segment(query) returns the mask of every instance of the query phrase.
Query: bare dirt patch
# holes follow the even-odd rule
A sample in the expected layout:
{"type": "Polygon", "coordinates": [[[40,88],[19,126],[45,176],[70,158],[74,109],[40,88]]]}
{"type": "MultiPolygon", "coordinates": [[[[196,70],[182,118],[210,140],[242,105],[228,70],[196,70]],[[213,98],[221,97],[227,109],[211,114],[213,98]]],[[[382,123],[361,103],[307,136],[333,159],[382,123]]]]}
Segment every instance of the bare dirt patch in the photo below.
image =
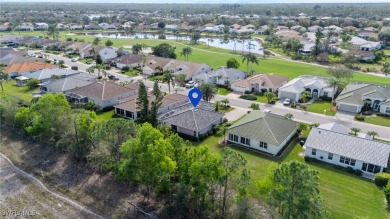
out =
{"type": "MultiPolygon", "coordinates": [[[[84,162],[77,162],[68,155],[59,153],[58,151],[47,145],[42,145],[24,140],[3,127],[0,129],[0,152],[7,156],[15,165],[36,177],[52,190],[72,199],[106,218],[142,218],[142,215],[133,212],[134,208],[128,202],[129,200],[136,205],[141,207],[147,212],[159,215],[164,206],[162,200],[154,200],[152,197],[147,204],[141,202],[144,198],[137,188],[128,183],[118,180],[111,174],[102,174],[96,171],[84,162]]],[[[15,202],[22,208],[31,206],[28,200],[32,202],[36,201],[39,209],[51,218],[61,218],[64,214],[69,218],[85,218],[85,214],[72,206],[68,207],[64,204],[46,197],[50,194],[44,194],[38,187],[22,177],[21,178],[5,168],[4,172],[0,172],[1,192],[7,195],[6,199],[8,204],[15,202]],[[14,183],[8,183],[3,187],[2,179],[7,179],[11,182],[15,179],[14,183]],[[22,201],[26,198],[26,202],[22,201]],[[46,209],[54,209],[51,211],[46,209]]]]}

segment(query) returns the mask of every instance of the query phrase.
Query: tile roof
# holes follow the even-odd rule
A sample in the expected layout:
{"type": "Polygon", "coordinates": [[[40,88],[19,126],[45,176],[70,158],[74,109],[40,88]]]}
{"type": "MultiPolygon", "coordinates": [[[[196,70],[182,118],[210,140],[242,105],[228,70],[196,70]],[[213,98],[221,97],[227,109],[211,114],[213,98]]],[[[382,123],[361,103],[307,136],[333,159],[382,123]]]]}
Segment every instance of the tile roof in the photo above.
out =
{"type": "Polygon", "coordinates": [[[287,119],[286,119],[281,116],[269,113],[265,114],[258,110],[255,110],[250,113],[235,123],[230,127],[228,132],[234,134],[244,137],[257,140],[271,144],[276,146],[281,144],[291,133],[296,131],[297,127],[297,122],[287,119]]]}
{"type": "Polygon", "coordinates": [[[130,55],[125,55],[120,57],[117,62],[118,63],[124,64],[128,65],[138,63],[142,61],[144,57],[144,56],[136,54],[128,54],[130,55]]]}
{"type": "Polygon", "coordinates": [[[327,88],[331,90],[333,89],[328,86],[328,79],[316,76],[310,76],[304,75],[293,79],[279,89],[280,91],[284,91],[296,93],[301,93],[305,91],[305,87],[310,86],[315,86],[319,88],[320,89],[325,89],[327,88]]]}
{"type": "Polygon", "coordinates": [[[306,141],[305,146],[306,147],[312,148],[335,154],[358,160],[380,166],[387,167],[390,150],[390,145],[388,144],[370,140],[336,132],[322,129],[318,128],[313,128],[310,133],[306,141]]]}
{"type": "Polygon", "coordinates": [[[9,73],[17,72],[18,73],[32,71],[43,69],[59,68],[57,67],[59,66],[48,63],[42,62],[22,62],[24,63],[19,63],[8,66],[4,69],[4,72],[9,73]]]}
{"type": "Polygon", "coordinates": [[[357,83],[349,83],[345,88],[339,95],[336,100],[337,101],[345,103],[357,104],[358,105],[363,105],[365,99],[372,99],[370,98],[379,99],[386,100],[386,101],[390,100],[390,87],[375,85],[371,84],[357,83]]]}
{"type": "Polygon", "coordinates": [[[182,106],[163,115],[159,117],[159,121],[173,125],[191,130],[197,131],[201,131],[215,122],[222,119],[224,115],[223,113],[215,112],[213,104],[206,102],[202,101],[195,109],[191,103],[182,105],[182,106]]]}
{"type": "MultiPolygon", "coordinates": [[[[137,106],[136,102],[138,97],[136,96],[131,96],[120,100],[119,104],[114,107],[122,109],[132,112],[136,112],[137,110],[137,106]]],[[[178,94],[171,94],[163,97],[161,108],[166,106],[171,105],[176,102],[179,103],[185,100],[188,100],[188,97],[184,95],[178,94]]],[[[151,93],[148,93],[149,106],[152,101],[155,101],[155,99],[154,95],[150,92],[151,93]]]]}
{"type": "Polygon", "coordinates": [[[278,87],[282,84],[288,81],[288,78],[275,74],[257,74],[242,80],[237,81],[233,84],[236,86],[246,87],[257,83],[264,86],[273,88],[277,88],[278,87]]]}
{"type": "Polygon", "coordinates": [[[135,89],[132,88],[127,86],[122,86],[113,82],[103,81],[99,81],[80,88],[77,88],[71,92],[73,93],[82,96],[95,98],[101,100],[105,100],[122,95],[123,94],[131,91],[135,89]]]}

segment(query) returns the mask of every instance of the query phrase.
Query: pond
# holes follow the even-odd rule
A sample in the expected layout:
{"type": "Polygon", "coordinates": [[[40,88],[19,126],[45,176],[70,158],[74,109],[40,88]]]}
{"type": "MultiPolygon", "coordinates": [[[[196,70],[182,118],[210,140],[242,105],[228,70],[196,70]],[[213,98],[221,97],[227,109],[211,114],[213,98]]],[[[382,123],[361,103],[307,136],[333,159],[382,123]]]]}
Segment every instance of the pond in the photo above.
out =
{"type": "MultiPolygon", "coordinates": [[[[239,52],[243,51],[247,52],[251,52],[259,54],[264,54],[261,46],[261,42],[257,39],[245,40],[244,42],[240,40],[234,40],[225,39],[222,37],[206,37],[202,36],[199,41],[204,43],[207,45],[214,47],[226,49],[239,52]]],[[[124,39],[158,39],[158,34],[148,33],[138,33],[131,35],[127,35],[122,32],[113,32],[109,33],[79,33],[85,35],[90,35],[103,38],[124,39]]],[[[178,37],[173,35],[166,34],[166,39],[173,40],[189,40],[189,37],[183,36],[178,37]]]]}

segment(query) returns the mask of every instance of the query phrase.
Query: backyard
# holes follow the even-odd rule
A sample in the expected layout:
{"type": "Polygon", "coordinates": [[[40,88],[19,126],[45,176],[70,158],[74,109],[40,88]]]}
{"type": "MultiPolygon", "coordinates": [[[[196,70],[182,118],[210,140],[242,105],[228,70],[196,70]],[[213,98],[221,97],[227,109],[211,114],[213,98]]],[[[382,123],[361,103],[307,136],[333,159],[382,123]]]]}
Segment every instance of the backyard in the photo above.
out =
{"type": "Polygon", "coordinates": [[[33,98],[32,94],[33,92],[38,90],[38,88],[36,88],[32,89],[27,86],[24,86],[20,87],[13,85],[15,84],[15,80],[10,80],[8,81],[3,83],[4,90],[2,91],[0,90],[1,93],[3,93],[11,95],[19,98],[29,103],[33,98]]]}
{"type": "MultiPolygon", "coordinates": [[[[388,218],[389,216],[385,206],[383,192],[376,187],[374,183],[364,179],[337,169],[333,166],[319,162],[313,163],[305,162],[302,156],[303,150],[301,146],[293,141],[293,147],[284,152],[288,155],[283,158],[273,158],[239,147],[230,147],[246,158],[247,162],[247,166],[251,173],[252,181],[248,191],[255,197],[257,196],[255,183],[266,175],[268,166],[273,162],[279,163],[294,160],[304,162],[314,169],[320,172],[319,187],[326,206],[330,214],[329,218],[350,218],[354,216],[361,218],[388,218]]],[[[195,146],[200,145],[208,145],[211,151],[219,152],[225,147],[218,144],[219,137],[212,136],[200,143],[196,142],[191,144],[195,146]]]]}

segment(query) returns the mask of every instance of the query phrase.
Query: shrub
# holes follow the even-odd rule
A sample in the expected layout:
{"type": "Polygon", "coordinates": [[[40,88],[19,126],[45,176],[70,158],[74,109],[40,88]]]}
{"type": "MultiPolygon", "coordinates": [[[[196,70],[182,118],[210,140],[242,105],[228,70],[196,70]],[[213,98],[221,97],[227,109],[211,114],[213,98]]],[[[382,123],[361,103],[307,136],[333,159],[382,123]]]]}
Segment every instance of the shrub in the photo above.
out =
{"type": "Polygon", "coordinates": [[[41,82],[37,79],[32,78],[34,79],[29,79],[27,83],[27,86],[30,88],[35,88],[39,86],[37,85],[41,82]]]}
{"type": "Polygon", "coordinates": [[[247,94],[243,95],[241,95],[240,98],[247,100],[257,100],[257,97],[253,95],[247,94]]]}
{"type": "Polygon", "coordinates": [[[261,93],[263,94],[267,92],[267,89],[261,89],[261,93]]]}
{"type": "Polygon", "coordinates": [[[98,76],[97,79],[102,79],[102,76],[98,76]]]}
{"type": "Polygon", "coordinates": [[[304,156],[305,163],[306,162],[310,162],[311,158],[307,156],[304,156]]]}
{"type": "Polygon", "coordinates": [[[51,61],[49,60],[45,60],[46,63],[51,63],[51,61]]]}
{"type": "Polygon", "coordinates": [[[347,167],[346,170],[347,172],[352,174],[353,173],[355,172],[353,168],[351,167],[347,167]]]}
{"type": "Polygon", "coordinates": [[[390,183],[387,183],[386,187],[383,189],[383,193],[384,192],[387,204],[387,206],[389,206],[390,208],[390,183]]]}
{"type": "Polygon", "coordinates": [[[377,173],[374,180],[376,185],[382,187],[386,186],[390,178],[390,174],[382,172],[381,173],[377,173]]]}
{"type": "Polygon", "coordinates": [[[365,120],[365,116],[358,114],[360,115],[356,115],[355,117],[355,120],[360,121],[364,121],[365,120]]]}
{"type": "Polygon", "coordinates": [[[223,120],[223,123],[227,123],[228,121],[227,117],[226,119],[225,117],[223,120]]]}
{"type": "Polygon", "coordinates": [[[78,66],[71,66],[71,69],[74,70],[78,70],[78,66]]]}
{"type": "Polygon", "coordinates": [[[332,97],[325,96],[321,96],[320,99],[324,101],[332,101],[332,97]]]}
{"type": "Polygon", "coordinates": [[[261,96],[264,94],[261,92],[256,91],[255,93],[254,91],[254,95],[258,95],[261,96]]]}
{"type": "Polygon", "coordinates": [[[130,67],[128,66],[124,66],[121,70],[125,72],[129,71],[130,69],[130,67]]]}
{"type": "Polygon", "coordinates": [[[297,107],[296,103],[292,103],[291,106],[291,108],[296,108],[297,107]]]}
{"type": "Polygon", "coordinates": [[[390,117],[390,115],[382,113],[378,113],[375,115],[385,117],[390,117]]]}
{"type": "Polygon", "coordinates": [[[362,173],[362,171],[357,169],[357,170],[354,171],[354,174],[358,176],[362,176],[363,171],[362,173]]]}
{"type": "Polygon", "coordinates": [[[243,92],[246,94],[250,94],[252,92],[248,91],[243,92]]]}

